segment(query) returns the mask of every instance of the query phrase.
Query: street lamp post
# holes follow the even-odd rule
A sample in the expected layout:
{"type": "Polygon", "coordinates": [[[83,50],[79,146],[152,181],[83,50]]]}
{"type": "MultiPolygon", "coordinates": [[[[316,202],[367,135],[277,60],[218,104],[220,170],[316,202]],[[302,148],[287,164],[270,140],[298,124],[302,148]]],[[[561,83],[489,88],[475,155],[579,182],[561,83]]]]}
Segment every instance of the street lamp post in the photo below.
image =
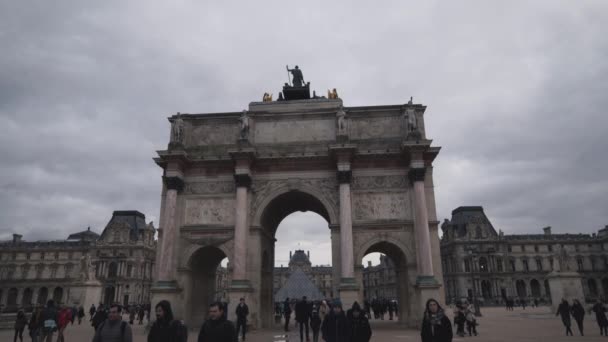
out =
{"type": "Polygon", "coordinates": [[[473,256],[474,251],[471,249],[468,250],[470,257],[470,268],[471,272],[472,292],[472,297],[474,308],[474,314],[477,318],[482,316],[477,298],[476,291],[477,293],[476,288],[474,276],[475,265],[474,254],[473,256]]]}

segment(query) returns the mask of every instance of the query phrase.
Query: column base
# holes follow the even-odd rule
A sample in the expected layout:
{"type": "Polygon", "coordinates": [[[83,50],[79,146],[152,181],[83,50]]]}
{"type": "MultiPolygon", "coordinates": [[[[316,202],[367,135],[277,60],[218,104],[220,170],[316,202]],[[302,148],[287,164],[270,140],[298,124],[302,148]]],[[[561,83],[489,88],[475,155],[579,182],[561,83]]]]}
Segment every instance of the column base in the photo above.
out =
{"type": "Polygon", "coordinates": [[[416,286],[419,287],[429,287],[427,286],[436,287],[434,286],[439,287],[440,285],[434,276],[432,276],[418,275],[416,279],[416,286]]]}
{"type": "MultiPolygon", "coordinates": [[[[422,317],[424,312],[426,308],[426,304],[429,299],[433,299],[437,301],[441,306],[445,307],[445,303],[444,298],[441,298],[440,285],[437,281],[434,276],[422,276],[417,276],[415,288],[418,299],[418,304],[416,310],[414,310],[413,317],[422,317]]],[[[420,321],[415,324],[419,325],[420,321]]]]}
{"type": "Polygon", "coordinates": [[[579,299],[584,298],[583,288],[580,274],[576,272],[557,272],[553,271],[547,277],[549,285],[552,305],[554,312],[557,308],[563,299],[564,298],[570,302],[574,299],[579,299]]]}
{"type": "Polygon", "coordinates": [[[248,317],[248,325],[255,327],[257,327],[258,314],[256,311],[255,300],[252,298],[253,288],[250,281],[245,279],[233,279],[228,289],[227,309],[227,316],[229,320],[236,322],[236,313],[235,309],[241,298],[245,298],[246,303],[248,303],[250,311],[250,315],[248,317]]]}
{"type": "Polygon", "coordinates": [[[181,305],[179,305],[181,302],[181,298],[180,300],[182,289],[178,285],[176,281],[156,281],[150,289],[150,299],[152,308],[162,300],[166,300],[170,302],[172,307],[175,319],[184,319],[184,314],[185,314],[181,305]]]}
{"type": "Polygon", "coordinates": [[[339,293],[339,297],[342,303],[343,309],[345,311],[351,308],[354,303],[358,302],[361,307],[363,307],[363,303],[359,297],[359,287],[357,283],[355,278],[341,278],[340,284],[338,288],[339,293]]]}

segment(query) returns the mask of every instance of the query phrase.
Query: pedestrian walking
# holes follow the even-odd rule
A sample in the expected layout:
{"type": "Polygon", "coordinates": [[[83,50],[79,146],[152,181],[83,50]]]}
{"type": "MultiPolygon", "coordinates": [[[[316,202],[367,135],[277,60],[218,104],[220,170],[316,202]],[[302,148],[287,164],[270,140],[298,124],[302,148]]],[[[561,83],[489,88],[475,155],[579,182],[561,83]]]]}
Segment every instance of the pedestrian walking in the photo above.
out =
{"type": "Polygon", "coordinates": [[[41,315],[41,320],[43,324],[41,331],[41,335],[42,337],[41,342],[52,342],[53,335],[56,330],[57,332],[58,322],[58,316],[57,309],[53,300],[48,300],[46,308],[43,311],[41,315]]]}
{"type": "Polygon", "coordinates": [[[102,323],[108,318],[106,313],[102,305],[99,305],[92,319],[92,325],[95,331],[97,329],[101,323],[102,323]]]}
{"type": "MultiPolygon", "coordinates": [[[[92,341],[95,342],[132,342],[132,331],[130,326],[122,320],[122,309],[120,305],[116,304],[112,304],[111,306],[106,320],[99,324],[92,341]]],[[[99,313],[99,306],[96,315],[99,313]]]]}
{"type": "Polygon", "coordinates": [[[33,311],[28,324],[29,335],[30,335],[32,342],[38,342],[42,325],[41,317],[42,313],[42,308],[36,306],[33,311]]]}
{"type": "Polygon", "coordinates": [[[330,310],[326,300],[322,300],[320,305],[319,306],[318,310],[320,321],[321,319],[321,325],[329,311],[330,310]]]}
{"type": "Polygon", "coordinates": [[[303,342],[303,334],[305,329],[306,335],[306,341],[308,342],[310,341],[309,334],[309,324],[310,316],[309,305],[307,301],[307,297],[303,296],[301,301],[297,301],[295,309],[295,319],[299,326],[300,338],[300,342],[303,342]]]}
{"type": "Polygon", "coordinates": [[[348,322],[349,322],[351,342],[369,342],[371,338],[372,334],[371,328],[368,320],[364,312],[361,308],[356,301],[348,312],[347,315],[348,322]]]}
{"type": "Polygon", "coordinates": [[[180,321],[174,319],[170,302],[166,300],[162,300],[155,306],[156,320],[153,324],[149,332],[147,339],[148,342],[186,342],[188,337],[188,331],[186,326],[180,321]]]}
{"type": "Polygon", "coordinates": [[[289,330],[289,323],[291,315],[291,308],[289,298],[286,298],[283,304],[283,313],[285,320],[285,324],[284,328],[285,332],[288,332],[289,330]]]}
{"type": "Polygon", "coordinates": [[[600,334],[603,336],[607,336],[608,338],[608,320],[606,316],[606,310],[601,300],[599,298],[592,308],[592,310],[595,314],[597,323],[600,329],[600,334]]]}
{"type": "Polygon", "coordinates": [[[451,342],[453,337],[451,322],[450,321],[437,301],[433,299],[429,299],[426,304],[421,330],[421,334],[422,342],[451,342]]]}
{"type": "Polygon", "coordinates": [[[348,320],[342,308],[342,304],[340,300],[335,300],[332,305],[332,309],[327,315],[322,323],[322,338],[327,342],[350,342],[350,329],[348,320]]]}
{"type": "Polygon", "coordinates": [[[21,342],[23,342],[23,332],[28,322],[27,318],[23,310],[19,310],[17,314],[16,319],[14,325],[14,338],[13,342],[16,342],[18,337],[21,342]]]}
{"type": "Polygon", "coordinates": [[[209,308],[209,318],[202,324],[198,337],[198,342],[237,342],[238,340],[235,327],[233,323],[225,318],[222,303],[218,302],[213,302],[209,308]]]}
{"type": "Polygon", "coordinates": [[[467,329],[469,336],[472,336],[472,332],[476,337],[477,335],[477,330],[476,328],[477,324],[475,316],[471,305],[469,305],[465,310],[464,315],[465,313],[465,317],[467,329]]]}
{"type": "Polygon", "coordinates": [[[319,308],[315,307],[312,312],[311,315],[310,325],[313,333],[313,342],[318,342],[319,340],[319,334],[321,326],[322,321],[319,314],[319,311],[320,305],[319,308]]]}
{"type": "Polygon", "coordinates": [[[566,328],[566,336],[571,335],[569,336],[573,336],[573,334],[571,329],[571,325],[570,314],[571,310],[568,301],[564,298],[558,307],[556,314],[556,316],[560,315],[561,317],[562,322],[566,328]]]}
{"type": "Polygon", "coordinates": [[[80,325],[82,320],[85,315],[84,307],[82,306],[80,306],[77,313],[78,319],[78,325],[80,325]]]}
{"type": "Polygon", "coordinates": [[[457,335],[461,337],[464,337],[465,333],[464,334],[464,330],[466,319],[466,315],[465,317],[462,307],[461,309],[461,304],[457,304],[455,308],[454,309],[454,324],[457,328],[457,335]]]}
{"type": "Polygon", "coordinates": [[[90,321],[92,321],[93,317],[95,314],[97,310],[94,304],[92,304],[89,310],[90,317],[90,321]]]}
{"type": "Polygon", "coordinates": [[[64,332],[68,325],[72,320],[72,309],[67,307],[66,305],[60,305],[60,309],[58,315],[58,333],[57,342],[64,342],[65,340],[64,336],[64,332]]]}
{"type": "Polygon", "coordinates": [[[144,308],[142,306],[138,306],[137,308],[138,320],[138,324],[141,325],[143,324],[144,314],[144,308]]]}
{"type": "Polygon", "coordinates": [[[571,308],[571,314],[574,318],[577,324],[579,332],[580,332],[581,336],[584,336],[584,331],[583,322],[585,314],[585,310],[581,304],[577,299],[573,299],[573,304],[571,308]]]}
{"type": "Polygon", "coordinates": [[[242,330],[242,341],[245,341],[246,337],[247,319],[248,314],[249,316],[249,310],[244,298],[240,298],[239,304],[237,305],[236,312],[237,319],[236,328],[236,333],[238,338],[239,331],[242,330]]]}
{"type": "Polygon", "coordinates": [[[136,315],[135,307],[131,306],[129,308],[129,324],[132,325],[135,319],[136,315]]]}

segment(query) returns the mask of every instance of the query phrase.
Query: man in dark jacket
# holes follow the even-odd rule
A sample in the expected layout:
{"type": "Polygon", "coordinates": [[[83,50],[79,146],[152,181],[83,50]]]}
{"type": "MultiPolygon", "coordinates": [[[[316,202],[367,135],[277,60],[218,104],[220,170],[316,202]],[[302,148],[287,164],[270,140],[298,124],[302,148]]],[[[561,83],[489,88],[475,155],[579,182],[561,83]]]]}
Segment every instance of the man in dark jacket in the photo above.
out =
{"type": "Polygon", "coordinates": [[[285,332],[289,331],[289,323],[291,315],[291,309],[290,302],[289,298],[286,298],[283,304],[283,314],[285,318],[285,326],[284,328],[285,332]]]}
{"type": "Polygon", "coordinates": [[[97,331],[98,326],[107,319],[107,315],[102,305],[97,306],[97,310],[92,319],[92,325],[95,331],[96,329],[97,331]]]}
{"type": "Polygon", "coordinates": [[[342,304],[339,300],[335,300],[332,306],[332,310],[325,318],[322,324],[322,335],[323,339],[327,342],[350,342],[350,330],[348,321],[346,316],[342,308],[342,304]]]}
{"type": "Polygon", "coordinates": [[[573,336],[573,333],[571,329],[571,322],[570,318],[571,310],[570,306],[567,300],[564,298],[561,303],[558,307],[558,309],[556,313],[556,316],[560,315],[561,317],[562,322],[566,328],[566,336],[570,335],[573,336]]]}
{"type": "Polygon", "coordinates": [[[242,341],[245,341],[246,328],[247,324],[247,317],[249,313],[249,310],[244,298],[240,298],[240,302],[237,306],[236,311],[237,320],[236,329],[237,338],[238,336],[240,328],[241,330],[242,328],[242,341]]]}
{"type": "Polygon", "coordinates": [[[209,317],[203,324],[198,336],[198,342],[238,342],[238,339],[235,328],[233,323],[225,318],[222,303],[218,302],[213,302],[209,308],[209,317]]]}
{"type": "Polygon", "coordinates": [[[156,316],[156,320],[153,324],[149,332],[147,342],[181,342],[187,340],[187,328],[181,323],[183,322],[174,319],[170,302],[166,300],[162,300],[155,306],[156,316]]]}
{"type": "Polygon", "coordinates": [[[347,318],[349,322],[351,342],[369,342],[372,334],[370,325],[368,320],[366,316],[357,302],[355,302],[350,310],[348,311],[347,318]]]}
{"type": "Polygon", "coordinates": [[[295,307],[296,314],[295,318],[299,325],[300,335],[300,342],[303,342],[303,333],[304,327],[306,332],[306,342],[310,341],[309,336],[309,321],[311,313],[309,310],[309,307],[306,296],[303,296],[302,300],[297,303],[295,307]]]}
{"type": "Polygon", "coordinates": [[[592,311],[595,313],[596,317],[596,321],[600,329],[600,334],[604,336],[608,336],[608,320],[606,316],[606,310],[601,300],[599,298],[594,306],[593,305],[592,311]]]}

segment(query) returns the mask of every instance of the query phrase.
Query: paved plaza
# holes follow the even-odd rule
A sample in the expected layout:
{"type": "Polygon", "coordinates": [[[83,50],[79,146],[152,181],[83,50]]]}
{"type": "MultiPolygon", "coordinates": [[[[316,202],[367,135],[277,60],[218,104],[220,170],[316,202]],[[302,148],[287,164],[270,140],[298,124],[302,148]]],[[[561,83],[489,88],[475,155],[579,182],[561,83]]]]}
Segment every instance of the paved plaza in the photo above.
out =
{"type": "MultiPolygon", "coordinates": [[[[480,335],[476,337],[455,338],[454,341],[462,341],[466,340],[483,342],[504,341],[538,341],[544,339],[548,341],[608,341],[608,338],[600,336],[594,317],[588,313],[585,317],[586,337],[579,337],[578,330],[574,327],[575,337],[566,337],[560,319],[550,312],[548,306],[523,310],[519,308],[512,312],[508,312],[501,308],[482,308],[483,317],[479,319],[480,326],[478,327],[480,335]]],[[[391,321],[372,321],[373,336],[372,341],[388,342],[393,341],[420,341],[419,331],[409,329],[400,329],[396,323],[391,321]]],[[[258,342],[299,341],[298,331],[293,326],[286,339],[283,332],[279,328],[272,330],[253,331],[248,336],[247,341],[258,342]]],[[[82,326],[73,325],[67,329],[66,342],[80,342],[92,340],[93,332],[91,326],[82,324],[82,326]]],[[[146,342],[146,335],[143,326],[134,325],[135,342],[146,342]]],[[[12,331],[4,330],[0,332],[0,341],[12,341],[12,331]]],[[[191,330],[189,341],[195,341],[199,331],[191,330]]]]}

